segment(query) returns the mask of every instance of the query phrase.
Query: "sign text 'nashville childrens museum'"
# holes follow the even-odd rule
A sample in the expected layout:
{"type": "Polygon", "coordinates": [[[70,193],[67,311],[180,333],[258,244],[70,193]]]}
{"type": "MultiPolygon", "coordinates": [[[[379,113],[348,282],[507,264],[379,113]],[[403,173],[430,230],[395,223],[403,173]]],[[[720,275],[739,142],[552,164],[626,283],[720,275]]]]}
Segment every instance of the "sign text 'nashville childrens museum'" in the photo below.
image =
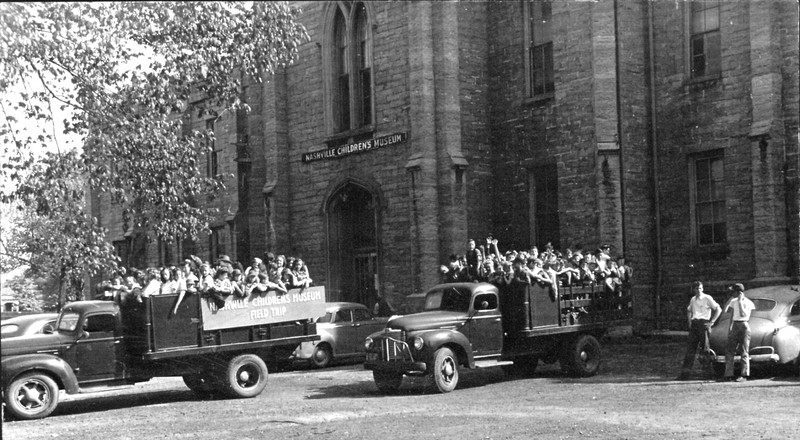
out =
{"type": "Polygon", "coordinates": [[[403,132],[378,137],[363,141],[325,149],[302,154],[302,161],[305,163],[321,160],[339,158],[349,155],[361,153],[374,150],[405,142],[407,139],[407,134],[403,132]]]}

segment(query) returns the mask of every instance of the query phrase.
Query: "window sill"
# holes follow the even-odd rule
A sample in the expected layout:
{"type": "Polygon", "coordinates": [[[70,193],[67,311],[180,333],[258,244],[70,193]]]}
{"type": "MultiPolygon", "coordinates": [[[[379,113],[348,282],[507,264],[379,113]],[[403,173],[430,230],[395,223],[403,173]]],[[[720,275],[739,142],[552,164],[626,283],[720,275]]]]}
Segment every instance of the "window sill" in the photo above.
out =
{"type": "Polygon", "coordinates": [[[717,243],[719,244],[705,245],[699,245],[695,244],[692,249],[692,256],[698,259],[707,260],[724,260],[730,255],[731,251],[728,243],[717,243]]]}
{"type": "Polygon", "coordinates": [[[716,73],[716,74],[694,77],[691,78],[686,81],[685,86],[692,90],[701,90],[710,88],[716,86],[722,79],[721,73],[716,73]]]}
{"type": "Polygon", "coordinates": [[[555,99],[555,95],[554,92],[550,92],[542,94],[524,98],[523,101],[523,105],[530,106],[544,105],[555,99]]]}
{"type": "Polygon", "coordinates": [[[353,139],[363,137],[367,135],[371,136],[375,130],[374,125],[370,124],[359,128],[337,133],[327,137],[324,142],[330,146],[339,145],[353,139]]]}

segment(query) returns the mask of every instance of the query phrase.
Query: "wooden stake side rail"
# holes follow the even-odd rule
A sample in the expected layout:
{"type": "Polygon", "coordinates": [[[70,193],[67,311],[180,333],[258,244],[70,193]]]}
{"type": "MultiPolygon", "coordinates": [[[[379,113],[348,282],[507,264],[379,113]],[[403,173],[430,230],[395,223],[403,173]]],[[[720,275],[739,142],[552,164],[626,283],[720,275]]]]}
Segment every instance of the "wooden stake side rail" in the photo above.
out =
{"type": "Polygon", "coordinates": [[[630,286],[619,287],[616,292],[609,292],[602,286],[593,285],[577,286],[560,286],[557,291],[548,286],[513,283],[501,288],[501,308],[506,326],[506,330],[509,334],[526,335],[553,334],[623,325],[633,317],[633,299],[630,286]]]}

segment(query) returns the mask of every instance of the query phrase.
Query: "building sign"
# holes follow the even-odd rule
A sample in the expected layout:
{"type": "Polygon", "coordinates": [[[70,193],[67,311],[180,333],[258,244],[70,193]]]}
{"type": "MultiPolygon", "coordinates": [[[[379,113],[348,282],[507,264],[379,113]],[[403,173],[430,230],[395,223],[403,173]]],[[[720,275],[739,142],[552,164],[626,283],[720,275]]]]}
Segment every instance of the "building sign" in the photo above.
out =
{"type": "Polygon", "coordinates": [[[254,293],[244,298],[237,297],[233,295],[226,297],[224,307],[219,307],[209,298],[201,299],[201,306],[204,331],[228,328],[267,324],[290,321],[303,321],[309,319],[315,319],[325,314],[326,307],[325,289],[323,285],[301,289],[292,289],[283,295],[273,290],[260,294],[254,293]]]}
{"type": "Polygon", "coordinates": [[[306,163],[314,161],[344,157],[344,156],[371,151],[405,142],[407,139],[407,134],[403,132],[379,137],[359,142],[306,153],[302,154],[302,161],[306,163]]]}

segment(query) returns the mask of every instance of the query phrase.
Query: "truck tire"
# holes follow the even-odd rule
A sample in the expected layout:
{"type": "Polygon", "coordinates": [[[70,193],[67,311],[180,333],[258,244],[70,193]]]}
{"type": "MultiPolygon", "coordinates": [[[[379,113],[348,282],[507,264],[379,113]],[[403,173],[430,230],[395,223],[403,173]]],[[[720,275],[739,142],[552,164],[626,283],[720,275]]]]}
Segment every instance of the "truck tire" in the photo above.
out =
{"type": "Polygon", "coordinates": [[[316,368],[324,368],[329,366],[332,361],[333,357],[331,347],[324,343],[316,346],[314,351],[310,360],[311,365],[316,368]]]}
{"type": "Polygon", "coordinates": [[[434,359],[432,364],[431,379],[432,384],[438,392],[443,393],[452,392],[455,388],[459,379],[458,364],[458,360],[452,350],[446,347],[441,347],[434,354],[434,359]]]}
{"type": "Polygon", "coordinates": [[[581,335],[569,342],[561,361],[561,366],[563,371],[568,374],[581,377],[587,377],[595,375],[599,371],[601,349],[598,341],[592,335],[581,335]]]}
{"type": "Polygon", "coordinates": [[[212,378],[207,374],[187,374],[182,377],[184,382],[188,388],[201,398],[208,398],[215,394],[218,389],[219,384],[214,382],[212,378]]]}
{"type": "Polygon", "coordinates": [[[513,362],[513,373],[524,377],[528,377],[533,376],[535,372],[538,365],[539,360],[537,356],[531,356],[523,356],[515,358],[513,362]]]}
{"type": "Polygon", "coordinates": [[[402,374],[388,372],[374,371],[373,369],[373,378],[377,388],[380,392],[388,394],[396,392],[401,386],[403,377],[402,374]]]}
{"type": "Polygon", "coordinates": [[[5,389],[5,401],[7,409],[12,417],[21,420],[32,420],[46,417],[52,413],[58,405],[59,395],[59,387],[50,376],[36,372],[30,372],[19,376],[5,389]]]}
{"type": "Polygon", "coordinates": [[[266,364],[260,357],[252,354],[244,354],[235,357],[230,360],[222,378],[220,387],[223,392],[231,397],[250,398],[259,395],[267,385],[268,371],[266,364]]]}

